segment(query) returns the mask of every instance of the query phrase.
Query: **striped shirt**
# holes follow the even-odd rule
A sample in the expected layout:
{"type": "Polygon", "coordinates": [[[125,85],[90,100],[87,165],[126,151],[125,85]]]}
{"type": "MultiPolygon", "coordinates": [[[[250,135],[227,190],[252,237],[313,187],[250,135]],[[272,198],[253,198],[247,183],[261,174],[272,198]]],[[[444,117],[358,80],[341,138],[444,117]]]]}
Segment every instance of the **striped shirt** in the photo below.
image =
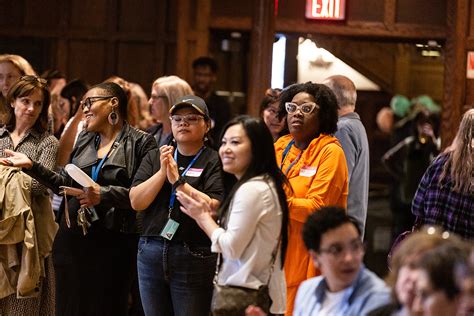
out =
{"type": "Polygon", "coordinates": [[[446,163],[449,156],[448,154],[440,154],[428,168],[423,177],[415,194],[412,206],[412,213],[421,219],[423,224],[442,226],[445,230],[456,233],[465,239],[474,240],[474,194],[464,194],[456,192],[452,190],[453,184],[449,175],[439,184],[439,180],[443,167],[446,163]]]}

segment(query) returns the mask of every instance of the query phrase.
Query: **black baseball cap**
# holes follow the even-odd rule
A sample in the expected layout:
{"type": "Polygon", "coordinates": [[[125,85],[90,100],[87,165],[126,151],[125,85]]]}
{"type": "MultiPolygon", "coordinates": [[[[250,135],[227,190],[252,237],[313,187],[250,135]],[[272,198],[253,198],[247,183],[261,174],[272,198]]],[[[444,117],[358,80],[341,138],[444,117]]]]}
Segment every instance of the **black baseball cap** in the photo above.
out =
{"type": "Polygon", "coordinates": [[[209,118],[209,112],[206,104],[204,100],[201,98],[197,96],[193,95],[187,95],[177,99],[176,103],[170,108],[169,113],[172,114],[178,109],[187,106],[189,106],[193,108],[201,114],[205,116],[207,118],[209,118]]]}

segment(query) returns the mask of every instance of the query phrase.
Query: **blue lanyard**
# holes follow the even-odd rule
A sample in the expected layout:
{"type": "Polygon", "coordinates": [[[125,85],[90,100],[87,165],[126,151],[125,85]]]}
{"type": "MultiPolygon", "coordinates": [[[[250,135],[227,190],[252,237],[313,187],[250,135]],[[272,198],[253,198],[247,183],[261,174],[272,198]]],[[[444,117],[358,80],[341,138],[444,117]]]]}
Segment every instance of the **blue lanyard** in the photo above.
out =
{"type": "MultiPolygon", "coordinates": [[[[290,142],[285,149],[282,155],[281,163],[280,165],[280,169],[284,168],[283,167],[283,164],[285,160],[288,153],[295,142],[294,138],[293,140],[290,141],[290,142]]],[[[300,158],[302,154],[302,151],[301,151],[296,158],[288,167],[285,171],[284,173],[286,176],[291,169],[296,163],[300,158]]]]}
{"type": "MultiPolygon", "coordinates": [[[[205,148],[205,146],[203,146],[192,160],[184,171],[181,175],[181,176],[185,176],[185,175],[187,172],[193,165],[197,160],[202,153],[205,148]]],[[[169,211],[171,214],[171,211],[173,208],[176,197],[176,190],[173,190],[171,194],[169,205],[169,211]]],[[[176,162],[177,164],[177,150],[178,152],[177,148],[174,153],[174,159],[176,162]]]]}
{"type": "MultiPolygon", "coordinates": [[[[94,182],[97,182],[98,176],[101,169],[106,160],[111,153],[118,147],[119,143],[117,139],[107,153],[96,166],[92,166],[92,170],[91,177],[94,182]]],[[[120,137],[121,139],[121,135],[119,135],[120,137]]]]}

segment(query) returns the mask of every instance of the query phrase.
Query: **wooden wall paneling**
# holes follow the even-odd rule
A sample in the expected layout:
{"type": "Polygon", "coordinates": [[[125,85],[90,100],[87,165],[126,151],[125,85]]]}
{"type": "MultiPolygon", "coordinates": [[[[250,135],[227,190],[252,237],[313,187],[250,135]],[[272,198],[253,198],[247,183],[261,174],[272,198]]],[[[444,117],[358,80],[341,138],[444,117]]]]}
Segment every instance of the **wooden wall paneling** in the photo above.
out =
{"type": "MultiPolygon", "coordinates": [[[[235,17],[251,17],[254,9],[254,5],[255,1],[253,0],[226,1],[220,0],[211,0],[211,13],[212,17],[222,16],[235,17]]],[[[298,3],[305,0],[287,0],[286,1],[292,1],[294,6],[298,5],[298,3]]],[[[282,2],[285,0],[278,0],[282,2]]]]}
{"type": "Polygon", "coordinates": [[[118,53],[117,74],[132,82],[147,83],[147,87],[156,77],[156,74],[150,70],[153,62],[154,50],[154,43],[119,42],[118,45],[118,53]]]}
{"type": "Polygon", "coordinates": [[[397,20],[398,23],[405,23],[423,25],[440,25],[444,26],[446,22],[446,10],[447,2],[451,2],[456,0],[396,0],[397,20]]]}
{"type": "Polygon", "coordinates": [[[119,26],[119,3],[114,0],[107,0],[106,5],[107,9],[107,13],[104,17],[105,21],[105,25],[104,29],[105,33],[102,39],[105,43],[105,53],[103,61],[104,65],[103,81],[109,77],[114,75],[118,75],[118,41],[117,36],[110,36],[119,34],[118,30],[119,26]]]}
{"type": "Polygon", "coordinates": [[[176,69],[176,73],[179,77],[183,78],[187,78],[187,73],[188,49],[188,45],[187,38],[188,40],[189,23],[190,15],[189,17],[190,3],[191,0],[178,0],[178,12],[177,16],[179,17],[178,21],[177,30],[177,52],[176,69]]]}
{"type": "Polygon", "coordinates": [[[108,12],[108,0],[71,0],[70,26],[72,30],[86,30],[98,32],[103,33],[106,26],[106,20],[110,12],[108,12]]]}
{"type": "Polygon", "coordinates": [[[75,78],[82,78],[89,82],[92,85],[102,82],[104,79],[105,68],[104,61],[106,49],[103,41],[72,40],[71,40],[70,39],[68,50],[68,69],[69,75],[75,78]]]}
{"type": "Polygon", "coordinates": [[[176,74],[190,83],[192,74],[191,64],[194,59],[200,56],[208,55],[209,49],[209,24],[211,8],[211,0],[179,0],[178,16],[177,49],[177,53],[176,74]]]}
{"type": "Polygon", "coordinates": [[[57,8],[59,12],[59,27],[60,33],[59,37],[55,38],[55,41],[52,46],[51,53],[51,68],[56,68],[66,74],[67,80],[71,80],[75,78],[70,76],[68,68],[68,44],[69,40],[67,36],[67,31],[69,28],[70,14],[71,14],[69,1],[60,1],[57,8]]]}
{"type": "Polygon", "coordinates": [[[469,10],[469,3],[472,1],[460,0],[448,1],[447,10],[447,37],[445,49],[444,85],[443,108],[441,114],[441,134],[442,146],[446,147],[452,142],[458,127],[464,105],[472,100],[465,100],[466,74],[466,32],[468,32],[469,10]]]}
{"type": "Polygon", "coordinates": [[[158,11],[158,7],[161,3],[166,5],[166,1],[146,0],[119,0],[119,8],[118,31],[123,32],[153,33],[156,30],[157,24],[165,20],[161,18],[164,17],[165,12],[158,11]]]}
{"type": "Polygon", "coordinates": [[[260,103],[266,89],[270,87],[271,81],[272,52],[275,33],[275,25],[274,4],[274,0],[256,0],[255,3],[251,35],[250,61],[248,85],[247,112],[252,115],[258,116],[260,103]]]}
{"type": "Polygon", "coordinates": [[[24,25],[28,28],[34,28],[43,30],[54,29],[58,29],[60,23],[61,5],[60,0],[39,1],[35,0],[26,0],[25,12],[24,15],[25,23],[24,25]]]}
{"type": "Polygon", "coordinates": [[[428,95],[439,104],[441,104],[443,99],[443,88],[444,70],[444,66],[442,62],[429,62],[428,60],[422,63],[419,63],[412,61],[411,66],[411,70],[409,76],[410,96],[415,96],[423,94],[428,95]]]}
{"type": "Polygon", "coordinates": [[[176,54],[171,60],[166,56],[168,49],[170,38],[173,37],[176,42],[176,28],[174,27],[177,13],[173,8],[176,10],[177,5],[175,1],[166,0],[168,1],[154,1],[157,5],[156,11],[154,12],[155,16],[154,33],[154,42],[153,57],[149,62],[149,76],[153,79],[144,86],[146,92],[149,93],[153,81],[159,77],[167,73],[165,69],[167,64],[172,64],[174,70],[174,65],[176,62],[176,54]]]}
{"type": "Polygon", "coordinates": [[[346,0],[346,20],[356,21],[384,22],[385,12],[384,14],[385,0],[346,0]]]}
{"type": "Polygon", "coordinates": [[[410,47],[408,47],[408,44],[397,44],[395,49],[396,53],[393,56],[394,62],[393,81],[393,85],[392,92],[395,94],[400,94],[405,96],[409,98],[413,97],[410,93],[410,82],[411,74],[410,70],[411,68],[410,47]]]}
{"type": "Polygon", "coordinates": [[[5,27],[9,29],[17,29],[22,27],[24,23],[24,12],[26,5],[24,0],[18,0],[14,1],[10,0],[0,0],[0,7],[2,8],[0,11],[0,26],[5,27]]]}

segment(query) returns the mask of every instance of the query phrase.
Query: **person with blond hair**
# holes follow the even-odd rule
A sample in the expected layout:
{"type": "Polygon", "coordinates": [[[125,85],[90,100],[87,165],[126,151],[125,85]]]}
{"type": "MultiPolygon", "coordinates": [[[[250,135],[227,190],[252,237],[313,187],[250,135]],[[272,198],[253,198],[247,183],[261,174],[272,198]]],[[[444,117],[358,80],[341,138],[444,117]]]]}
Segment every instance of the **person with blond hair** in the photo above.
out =
{"type": "Polygon", "coordinates": [[[412,207],[412,212],[422,224],[429,224],[440,225],[446,230],[456,233],[465,239],[474,240],[474,216],[472,211],[474,207],[474,109],[470,109],[464,114],[454,141],[448,150],[438,156],[429,167],[422,178],[414,197],[412,207]]]}
{"type": "Polygon", "coordinates": [[[28,75],[36,75],[36,74],[31,65],[22,57],[18,55],[8,54],[1,54],[0,57],[0,119],[0,125],[6,124],[9,118],[9,113],[7,108],[6,99],[8,92],[10,88],[15,82],[19,80],[21,76],[28,75]]]}
{"type": "Polygon", "coordinates": [[[159,147],[163,145],[168,145],[172,139],[171,127],[171,123],[168,112],[171,106],[176,103],[176,100],[182,96],[194,94],[189,84],[185,80],[173,75],[171,76],[165,76],[157,78],[153,83],[150,98],[148,102],[151,116],[156,120],[157,124],[154,125],[147,129],[147,132],[153,135],[159,147]]]}

